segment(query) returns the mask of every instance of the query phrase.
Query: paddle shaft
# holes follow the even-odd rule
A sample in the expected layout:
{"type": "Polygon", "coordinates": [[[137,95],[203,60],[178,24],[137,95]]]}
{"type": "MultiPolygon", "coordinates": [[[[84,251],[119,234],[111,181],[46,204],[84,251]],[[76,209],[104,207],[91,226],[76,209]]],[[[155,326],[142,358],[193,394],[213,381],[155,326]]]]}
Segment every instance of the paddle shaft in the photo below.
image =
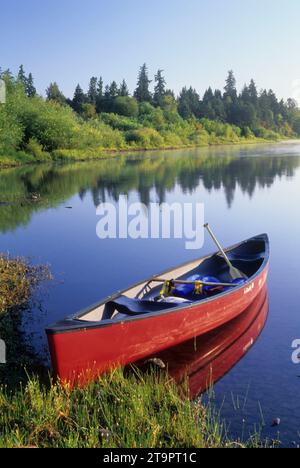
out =
{"type": "Polygon", "coordinates": [[[208,223],[203,226],[207,229],[207,230],[215,243],[217,246],[220,252],[227,264],[229,268],[229,272],[232,278],[232,279],[247,278],[247,276],[242,272],[233,266],[224,250],[214,234],[211,229],[208,223]]]}
{"type": "Polygon", "coordinates": [[[210,224],[205,224],[205,226],[204,226],[207,230],[214,241],[223,257],[227,264],[230,268],[234,268],[229,260],[229,259],[224,250],[220,244],[216,237],[212,231],[209,225],[210,224]]]}
{"type": "Polygon", "coordinates": [[[161,283],[171,282],[176,285],[176,284],[181,285],[194,285],[198,283],[200,283],[205,286],[228,287],[235,287],[240,286],[240,284],[230,283],[222,283],[208,282],[204,282],[200,280],[198,281],[194,281],[174,280],[168,280],[160,278],[155,278],[150,281],[154,282],[161,283]]]}

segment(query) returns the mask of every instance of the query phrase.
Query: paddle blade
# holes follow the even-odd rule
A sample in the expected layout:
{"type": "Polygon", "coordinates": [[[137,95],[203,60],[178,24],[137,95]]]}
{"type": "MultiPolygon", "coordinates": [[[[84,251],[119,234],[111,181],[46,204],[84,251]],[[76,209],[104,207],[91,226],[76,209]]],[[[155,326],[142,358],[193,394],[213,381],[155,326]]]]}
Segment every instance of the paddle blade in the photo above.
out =
{"type": "Polygon", "coordinates": [[[247,279],[248,277],[242,272],[236,268],[232,266],[229,270],[229,273],[232,279],[232,280],[241,279],[247,279]]]}

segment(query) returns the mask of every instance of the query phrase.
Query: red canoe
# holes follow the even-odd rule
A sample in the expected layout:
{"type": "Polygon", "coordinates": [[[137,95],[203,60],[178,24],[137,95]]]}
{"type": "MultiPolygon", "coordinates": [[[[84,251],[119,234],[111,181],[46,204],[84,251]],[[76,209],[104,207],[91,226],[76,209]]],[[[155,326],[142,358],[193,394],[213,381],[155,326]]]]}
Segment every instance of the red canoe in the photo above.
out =
{"type": "Polygon", "coordinates": [[[233,283],[225,260],[218,254],[211,255],[186,264],[149,279],[90,308],[47,328],[47,334],[54,372],[63,382],[84,384],[110,369],[123,366],[140,360],[150,355],[207,333],[227,323],[242,314],[254,301],[266,284],[269,265],[269,241],[267,235],[260,235],[229,248],[226,252],[233,265],[247,275],[248,279],[233,283]],[[156,282],[162,277],[166,282],[164,288],[156,282]],[[174,279],[189,283],[175,286],[174,279]],[[201,283],[216,284],[216,287],[204,286],[201,283]],[[194,287],[189,286],[193,281],[194,287]]]}
{"type": "Polygon", "coordinates": [[[245,356],[255,343],[263,330],[267,320],[269,309],[267,287],[266,285],[253,302],[246,310],[245,312],[227,324],[202,336],[161,352],[135,364],[135,366],[142,370],[146,370],[154,359],[159,360],[164,363],[169,375],[179,384],[184,383],[185,389],[186,377],[188,377],[189,390],[189,397],[194,399],[223,377],[227,373],[245,356]]]}

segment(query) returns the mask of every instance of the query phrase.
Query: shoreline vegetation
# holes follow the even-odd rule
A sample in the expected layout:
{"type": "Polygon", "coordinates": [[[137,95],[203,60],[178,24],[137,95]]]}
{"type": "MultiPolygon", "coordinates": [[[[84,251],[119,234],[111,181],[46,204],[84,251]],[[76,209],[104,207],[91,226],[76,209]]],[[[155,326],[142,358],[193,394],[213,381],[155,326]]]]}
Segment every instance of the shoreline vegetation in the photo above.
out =
{"type": "Polygon", "coordinates": [[[14,259],[1,254],[0,259],[0,276],[3,300],[0,318],[0,337],[6,341],[8,350],[8,363],[0,371],[0,448],[137,448],[141,447],[154,448],[220,448],[277,447],[277,443],[273,441],[263,441],[258,433],[253,434],[248,441],[232,440],[228,434],[224,423],[215,409],[213,403],[202,404],[200,399],[196,402],[188,400],[188,382],[179,386],[165,373],[159,373],[157,369],[151,367],[146,374],[134,369],[125,373],[121,370],[116,370],[84,388],[73,389],[52,380],[45,369],[37,365],[38,360],[31,353],[19,328],[22,315],[30,309],[29,304],[36,289],[41,282],[51,279],[48,267],[32,266],[24,259],[14,259]]]}
{"type": "Polygon", "coordinates": [[[265,143],[300,138],[300,111],[294,100],[279,101],[272,90],[258,92],[254,80],[238,94],[233,72],[229,72],[223,93],[219,90],[207,89],[202,98],[194,88],[183,88],[177,98],[172,90],[167,89],[162,69],[155,75],[153,92],[150,91],[150,82],[147,68],[144,64],[140,69],[136,91],[131,96],[124,80],[119,87],[115,81],[105,87],[102,78],[91,77],[88,91],[85,94],[79,84],[76,88],[73,99],[66,98],[56,83],[51,83],[46,91],[46,98],[37,95],[32,75],[26,76],[22,65],[15,77],[9,70],[0,71],[0,77],[6,84],[6,103],[0,104],[0,167],[6,167],[53,161],[80,161],[105,158],[118,153],[126,152],[191,148],[224,145],[265,143]]]}

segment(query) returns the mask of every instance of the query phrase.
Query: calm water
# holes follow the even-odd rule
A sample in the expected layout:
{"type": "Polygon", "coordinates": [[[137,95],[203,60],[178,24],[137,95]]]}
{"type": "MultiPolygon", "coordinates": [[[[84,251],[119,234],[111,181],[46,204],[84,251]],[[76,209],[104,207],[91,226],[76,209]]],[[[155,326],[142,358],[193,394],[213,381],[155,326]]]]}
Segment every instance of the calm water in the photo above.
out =
{"type": "Polygon", "coordinates": [[[280,435],[285,444],[299,443],[300,419],[300,367],[291,363],[291,342],[300,336],[299,277],[300,251],[299,247],[300,233],[299,211],[300,193],[300,143],[241,148],[237,147],[141,154],[95,163],[86,163],[63,166],[42,166],[0,171],[0,250],[15,255],[29,256],[36,262],[49,263],[56,279],[43,302],[43,308],[27,326],[27,331],[34,334],[34,345],[41,353],[45,345],[43,330],[46,325],[148,276],[213,250],[213,246],[208,237],[201,252],[186,251],[184,240],[99,240],[96,235],[96,206],[102,201],[117,202],[121,194],[128,194],[130,200],[139,200],[147,204],[151,202],[205,202],[206,217],[225,246],[265,231],[270,235],[272,253],[269,283],[269,315],[265,328],[253,347],[215,387],[215,400],[229,422],[231,431],[238,434],[243,426],[245,432],[262,422],[262,414],[266,424],[264,434],[276,438],[278,429],[269,428],[274,418],[281,418],[280,435]],[[40,194],[39,201],[32,201],[32,194],[40,194]]]}

